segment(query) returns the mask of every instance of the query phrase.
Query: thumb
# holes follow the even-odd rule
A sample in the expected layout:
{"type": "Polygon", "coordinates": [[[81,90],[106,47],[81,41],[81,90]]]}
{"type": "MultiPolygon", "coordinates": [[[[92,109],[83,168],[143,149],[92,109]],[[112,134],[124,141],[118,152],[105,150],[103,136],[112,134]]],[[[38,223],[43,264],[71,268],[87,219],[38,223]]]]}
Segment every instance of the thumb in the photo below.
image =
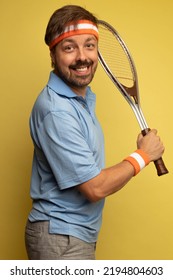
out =
{"type": "Polygon", "coordinates": [[[144,136],[143,137],[142,133],[140,133],[137,138],[137,142],[140,142],[141,140],[144,136]]]}

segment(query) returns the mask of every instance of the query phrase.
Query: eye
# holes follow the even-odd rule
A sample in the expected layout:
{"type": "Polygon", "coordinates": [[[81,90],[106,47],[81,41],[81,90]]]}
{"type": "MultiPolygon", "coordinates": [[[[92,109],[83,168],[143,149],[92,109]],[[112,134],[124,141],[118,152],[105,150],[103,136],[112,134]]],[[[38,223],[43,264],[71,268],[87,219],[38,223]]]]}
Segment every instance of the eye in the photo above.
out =
{"type": "Polygon", "coordinates": [[[66,45],[64,45],[63,48],[64,51],[67,52],[71,52],[75,49],[74,45],[70,44],[66,45]]]}
{"type": "Polygon", "coordinates": [[[86,47],[90,48],[94,48],[94,44],[90,44],[92,43],[86,45],[88,46],[86,47]]]}
{"type": "Polygon", "coordinates": [[[86,43],[86,48],[90,50],[92,50],[96,48],[96,43],[94,42],[90,42],[86,43]]]}

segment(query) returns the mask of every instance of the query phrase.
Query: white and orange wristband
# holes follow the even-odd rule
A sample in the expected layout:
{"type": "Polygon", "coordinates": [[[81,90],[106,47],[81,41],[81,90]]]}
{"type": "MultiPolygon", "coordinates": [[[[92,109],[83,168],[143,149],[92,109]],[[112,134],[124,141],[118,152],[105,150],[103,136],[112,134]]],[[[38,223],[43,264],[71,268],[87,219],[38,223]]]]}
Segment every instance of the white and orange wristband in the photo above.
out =
{"type": "Polygon", "coordinates": [[[126,158],[125,157],[124,161],[128,161],[134,168],[134,172],[135,170],[134,176],[135,176],[146,166],[150,163],[150,160],[148,156],[145,152],[140,149],[137,149],[136,151],[131,154],[126,158]]]}

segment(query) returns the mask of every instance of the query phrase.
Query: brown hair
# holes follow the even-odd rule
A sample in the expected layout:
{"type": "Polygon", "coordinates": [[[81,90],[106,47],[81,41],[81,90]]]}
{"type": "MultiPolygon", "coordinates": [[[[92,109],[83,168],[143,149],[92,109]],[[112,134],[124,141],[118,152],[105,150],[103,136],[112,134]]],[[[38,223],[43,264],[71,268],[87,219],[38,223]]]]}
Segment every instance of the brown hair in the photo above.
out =
{"type": "Polygon", "coordinates": [[[73,21],[74,22],[80,20],[89,20],[96,24],[97,26],[97,18],[91,13],[85,9],[79,6],[75,5],[66,5],[59,9],[54,12],[50,18],[50,19],[47,26],[45,36],[45,42],[48,46],[52,40],[55,36],[56,34],[60,34],[64,31],[65,27],[68,23],[73,21]]]}

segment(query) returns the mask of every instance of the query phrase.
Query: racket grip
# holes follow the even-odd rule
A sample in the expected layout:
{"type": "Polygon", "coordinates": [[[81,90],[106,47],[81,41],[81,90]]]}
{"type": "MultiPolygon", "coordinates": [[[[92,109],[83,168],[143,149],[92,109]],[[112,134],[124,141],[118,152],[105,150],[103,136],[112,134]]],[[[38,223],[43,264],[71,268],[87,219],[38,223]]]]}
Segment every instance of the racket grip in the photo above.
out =
{"type": "MultiPolygon", "coordinates": [[[[164,175],[165,174],[169,173],[169,172],[166,167],[162,158],[162,157],[158,159],[159,160],[154,161],[155,166],[157,170],[157,175],[160,176],[164,175]]],[[[145,136],[150,130],[150,128],[145,128],[147,129],[142,130],[142,135],[145,136]]]]}

